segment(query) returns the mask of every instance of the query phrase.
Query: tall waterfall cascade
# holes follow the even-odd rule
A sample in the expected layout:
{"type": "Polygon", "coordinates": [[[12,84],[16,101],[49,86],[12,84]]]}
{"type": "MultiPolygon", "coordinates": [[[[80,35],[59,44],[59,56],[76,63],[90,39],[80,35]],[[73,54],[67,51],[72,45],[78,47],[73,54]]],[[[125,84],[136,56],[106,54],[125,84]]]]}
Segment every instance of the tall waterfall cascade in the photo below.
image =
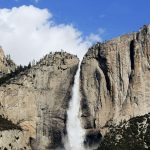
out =
{"type": "Polygon", "coordinates": [[[85,150],[83,143],[84,141],[84,137],[85,133],[83,128],[81,126],[80,118],[79,114],[80,104],[80,88],[79,84],[80,76],[80,63],[79,66],[75,76],[74,84],[72,90],[72,99],[70,101],[69,108],[67,112],[68,119],[67,122],[67,141],[65,143],[65,150],[85,150]]]}

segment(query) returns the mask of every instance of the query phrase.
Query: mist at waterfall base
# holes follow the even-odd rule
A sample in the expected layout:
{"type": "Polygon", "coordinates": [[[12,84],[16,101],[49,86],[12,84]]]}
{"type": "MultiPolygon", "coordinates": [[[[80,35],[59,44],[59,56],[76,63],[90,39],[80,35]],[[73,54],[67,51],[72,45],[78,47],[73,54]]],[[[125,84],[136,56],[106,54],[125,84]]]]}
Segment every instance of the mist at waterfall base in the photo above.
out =
{"type": "Polygon", "coordinates": [[[79,111],[80,107],[80,94],[79,90],[80,86],[79,87],[80,73],[80,65],[79,63],[78,69],[75,76],[74,83],[72,90],[72,99],[70,101],[69,108],[67,112],[67,128],[67,137],[64,144],[65,146],[65,150],[85,150],[84,147],[83,143],[84,141],[84,137],[85,133],[83,128],[81,126],[79,111]]]}

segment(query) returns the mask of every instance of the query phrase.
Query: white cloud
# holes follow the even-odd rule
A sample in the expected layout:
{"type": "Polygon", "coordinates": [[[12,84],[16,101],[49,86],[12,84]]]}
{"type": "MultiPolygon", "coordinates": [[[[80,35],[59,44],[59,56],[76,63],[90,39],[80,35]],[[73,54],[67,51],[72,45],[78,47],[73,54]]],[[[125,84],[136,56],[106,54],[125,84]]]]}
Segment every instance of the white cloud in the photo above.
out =
{"type": "Polygon", "coordinates": [[[97,34],[95,34],[91,33],[87,38],[88,41],[92,42],[96,42],[101,41],[101,39],[99,35],[97,34]]]}
{"type": "Polygon", "coordinates": [[[53,15],[46,9],[40,9],[33,6],[22,6],[17,8],[15,7],[11,9],[0,9],[0,44],[3,48],[7,54],[10,54],[17,64],[28,64],[28,62],[34,59],[38,60],[40,58],[47,53],[51,51],[59,51],[62,49],[66,51],[71,53],[76,54],[81,58],[91,44],[93,42],[101,40],[98,34],[90,34],[89,37],[83,37],[82,32],[77,29],[72,25],[68,24],[56,24],[53,20],[53,15]]]}
{"type": "Polygon", "coordinates": [[[103,28],[99,28],[98,31],[99,35],[101,35],[105,33],[107,31],[103,28]]]}

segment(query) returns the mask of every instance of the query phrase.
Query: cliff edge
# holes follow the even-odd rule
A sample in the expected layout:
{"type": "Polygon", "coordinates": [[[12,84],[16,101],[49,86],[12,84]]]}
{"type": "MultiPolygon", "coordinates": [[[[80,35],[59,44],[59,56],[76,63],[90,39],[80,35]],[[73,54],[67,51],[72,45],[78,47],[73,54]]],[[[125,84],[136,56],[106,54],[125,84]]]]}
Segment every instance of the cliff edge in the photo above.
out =
{"type": "Polygon", "coordinates": [[[74,76],[76,72],[78,65],[79,61],[77,57],[64,52],[55,52],[57,53],[47,55],[36,64],[29,69],[21,72],[13,78],[11,78],[5,83],[0,86],[0,143],[0,149],[9,149],[15,150],[24,149],[28,150],[32,149],[39,150],[44,149],[42,150],[50,149],[63,148],[63,144],[62,139],[65,134],[66,127],[66,116],[68,105],[71,95],[71,91],[73,84],[74,80],[74,76]]]}
{"type": "Polygon", "coordinates": [[[1,46],[0,49],[0,78],[9,73],[12,71],[14,71],[16,67],[16,65],[11,59],[11,58],[5,56],[4,52],[1,46]]]}
{"type": "Polygon", "coordinates": [[[84,128],[87,129],[87,133],[89,130],[98,131],[104,136],[109,131],[109,127],[117,125],[123,121],[127,121],[131,118],[147,114],[150,112],[150,25],[146,25],[135,33],[127,34],[103,43],[98,43],[89,49],[82,62],[81,69],[81,95],[82,93],[81,108],[82,116],[81,116],[84,128]]]}

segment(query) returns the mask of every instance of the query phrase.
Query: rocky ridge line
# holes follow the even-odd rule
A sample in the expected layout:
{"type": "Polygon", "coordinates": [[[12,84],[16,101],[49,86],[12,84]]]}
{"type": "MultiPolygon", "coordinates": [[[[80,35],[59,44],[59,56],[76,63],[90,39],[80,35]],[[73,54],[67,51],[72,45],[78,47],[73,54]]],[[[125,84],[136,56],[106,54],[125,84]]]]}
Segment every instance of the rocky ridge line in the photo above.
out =
{"type": "Polygon", "coordinates": [[[76,72],[78,66],[79,60],[76,56],[63,52],[55,52],[57,53],[47,55],[42,59],[35,65],[28,69],[20,73],[16,76],[0,86],[0,116],[2,116],[2,122],[0,122],[0,126],[4,125],[5,120],[8,120],[8,126],[17,125],[21,128],[21,130],[17,128],[11,128],[8,130],[4,128],[0,133],[0,149],[26,149],[28,150],[33,149],[37,150],[46,149],[55,149],[59,147],[63,148],[63,143],[62,139],[65,134],[66,127],[66,116],[68,105],[71,95],[71,91],[74,80],[74,76],[76,72]]]}

